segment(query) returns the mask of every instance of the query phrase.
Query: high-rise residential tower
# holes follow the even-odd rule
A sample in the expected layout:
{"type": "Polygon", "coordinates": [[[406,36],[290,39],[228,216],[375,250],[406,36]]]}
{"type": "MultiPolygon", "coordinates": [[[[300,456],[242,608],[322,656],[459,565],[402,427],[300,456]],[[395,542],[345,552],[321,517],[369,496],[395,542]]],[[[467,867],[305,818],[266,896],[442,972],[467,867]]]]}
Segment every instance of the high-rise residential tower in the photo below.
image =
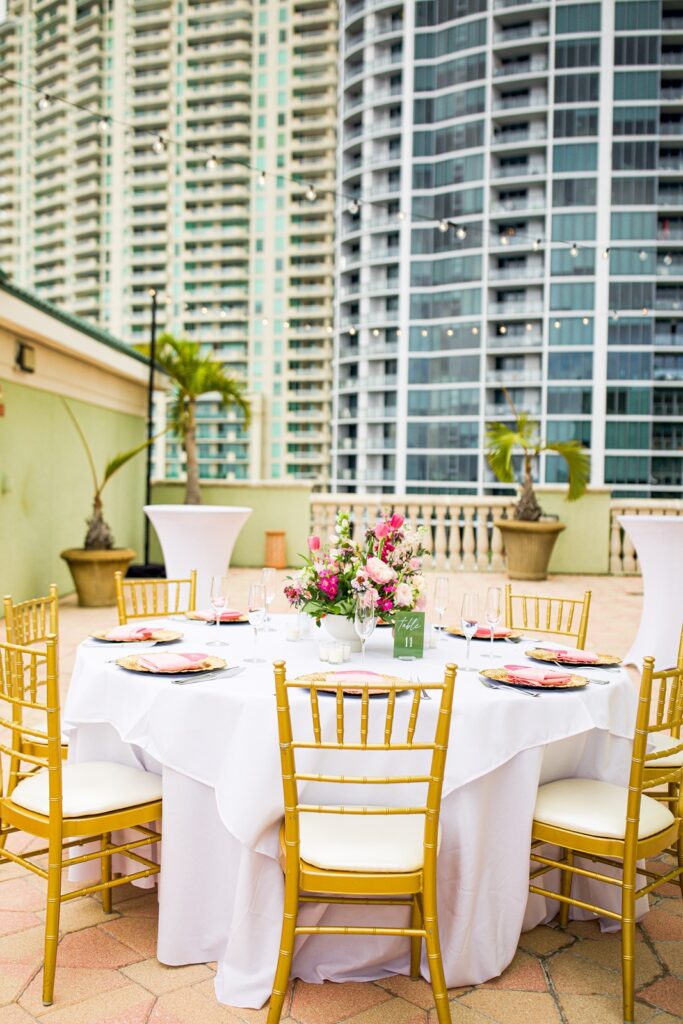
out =
{"type": "MultiPolygon", "coordinates": [[[[533,0],[349,0],[340,27],[339,187],[348,198],[338,215],[333,486],[348,490],[454,493],[490,492],[497,486],[482,452],[486,420],[510,417],[504,386],[516,406],[535,415],[549,440],[578,438],[593,450],[593,482],[628,496],[680,496],[683,485],[683,5],[680,0],[605,0],[601,3],[533,0]]],[[[545,456],[539,469],[542,482],[560,481],[564,467],[557,456],[545,456]]]]}
{"type": "MultiPolygon", "coordinates": [[[[325,481],[329,462],[334,206],[324,188],[334,189],[337,10],[330,0],[9,0],[6,20],[0,24],[0,72],[22,85],[0,80],[0,264],[21,285],[131,342],[145,342],[150,334],[151,288],[158,294],[158,327],[196,340],[246,381],[253,400],[254,423],[247,435],[236,417],[226,417],[211,400],[201,403],[199,450],[202,477],[219,479],[306,478],[325,481]]],[[[171,442],[158,454],[157,475],[176,477],[182,472],[180,451],[171,442]]]]}

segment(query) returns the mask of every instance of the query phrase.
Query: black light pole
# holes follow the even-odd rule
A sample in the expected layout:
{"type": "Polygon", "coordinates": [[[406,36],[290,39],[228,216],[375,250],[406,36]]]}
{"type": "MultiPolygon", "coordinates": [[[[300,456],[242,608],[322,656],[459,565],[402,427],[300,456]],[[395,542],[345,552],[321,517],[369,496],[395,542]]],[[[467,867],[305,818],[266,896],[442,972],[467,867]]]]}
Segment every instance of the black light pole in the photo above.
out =
{"type": "MultiPolygon", "coordinates": [[[[153,394],[155,359],[156,339],[157,290],[151,287],[147,292],[151,298],[151,317],[149,363],[148,399],[147,412],[147,438],[150,443],[153,436],[153,394]]],[[[152,448],[151,442],[147,448],[145,505],[151,505],[152,448]]],[[[150,526],[149,519],[145,515],[144,538],[144,564],[149,566],[150,526]]]]}

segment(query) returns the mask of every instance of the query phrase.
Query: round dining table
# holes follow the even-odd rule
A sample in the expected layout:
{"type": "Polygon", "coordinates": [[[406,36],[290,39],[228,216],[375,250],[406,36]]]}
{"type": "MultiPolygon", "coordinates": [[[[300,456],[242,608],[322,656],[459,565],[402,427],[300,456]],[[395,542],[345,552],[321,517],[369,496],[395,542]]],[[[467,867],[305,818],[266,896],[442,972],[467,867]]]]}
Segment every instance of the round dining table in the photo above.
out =
{"type": "MultiPolygon", "coordinates": [[[[319,661],[319,643],[326,633],[313,627],[309,638],[294,640],[296,616],[273,616],[271,630],[260,633],[256,649],[262,661],[246,661],[255,651],[249,624],[216,625],[172,619],[155,622],[182,632],[182,639],[164,650],[212,653],[236,671],[175,684],[170,677],[126,671],[113,660],[123,652],[112,644],[86,640],[80,646],[63,713],[71,761],[108,760],[147,768],[162,775],[163,811],[157,958],[169,966],[217,960],[216,993],[221,1003],[260,1008],[270,995],[280,938],[284,889],[278,839],[283,803],[272,661],[285,659],[289,678],[339,668],[319,661]]],[[[530,833],[537,788],[542,783],[569,776],[591,777],[619,784],[627,784],[637,695],[625,670],[584,670],[591,682],[580,690],[543,692],[536,698],[509,688],[492,689],[482,683],[478,668],[531,664],[523,652],[534,645],[526,641],[472,641],[472,669],[458,669],[441,813],[442,840],[438,861],[438,904],[444,965],[448,987],[477,984],[498,976],[513,958],[521,932],[549,919],[558,907],[545,897],[528,895],[530,833]]],[[[298,941],[292,974],[308,982],[368,980],[409,973],[409,942],[396,937],[310,935],[298,941]]],[[[446,663],[465,664],[465,641],[445,634],[416,661],[393,660],[391,629],[376,629],[366,646],[365,668],[421,682],[441,681],[446,663]]],[[[303,904],[301,922],[344,923],[353,912],[355,923],[405,923],[405,907],[359,908],[303,904]]],[[[311,730],[309,694],[303,689],[291,695],[294,730],[311,730]]],[[[423,700],[415,740],[433,738],[438,699],[423,700]]],[[[614,906],[615,889],[584,879],[576,882],[583,898],[614,906]]],[[[377,752],[367,753],[369,774],[405,774],[399,751],[384,755],[382,772],[376,771],[377,752]]],[[[369,738],[381,737],[386,699],[371,700],[369,738]]],[[[376,803],[405,805],[405,788],[397,784],[380,790],[376,803]]],[[[334,727],[335,699],[319,698],[322,729],[334,727]]],[[[395,728],[407,725],[411,698],[396,697],[395,728]]],[[[358,727],[360,700],[347,697],[349,730],[358,727]]],[[[356,793],[338,793],[339,785],[327,802],[360,802],[356,793]]],[[[329,752],[318,753],[315,771],[324,773],[329,752]]],[[[360,668],[359,654],[342,668],[360,668]]]]}
{"type": "Polygon", "coordinates": [[[622,515],[617,518],[635,547],[640,565],[643,584],[643,603],[640,623],[636,637],[624,662],[641,666],[644,656],[654,656],[657,668],[671,667],[676,663],[683,621],[683,516],[653,515],[622,515]]]}

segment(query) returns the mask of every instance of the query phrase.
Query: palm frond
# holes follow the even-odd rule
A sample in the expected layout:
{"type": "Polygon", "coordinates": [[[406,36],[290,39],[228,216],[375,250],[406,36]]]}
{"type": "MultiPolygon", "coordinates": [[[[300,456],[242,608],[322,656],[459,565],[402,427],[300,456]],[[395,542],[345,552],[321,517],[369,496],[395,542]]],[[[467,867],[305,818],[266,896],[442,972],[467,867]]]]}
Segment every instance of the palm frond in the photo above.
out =
{"type": "Polygon", "coordinates": [[[106,464],[101,484],[100,484],[96,492],[101,493],[109,479],[124,465],[134,457],[145,449],[166,432],[165,428],[150,439],[145,441],[131,449],[117,454],[106,464]]]}
{"type": "Polygon", "coordinates": [[[92,450],[76,416],[68,401],[63,398],[62,400],[67,413],[71,419],[83,445],[92,475],[94,491],[98,492],[98,482],[96,469],[92,450]]]}
{"type": "Polygon", "coordinates": [[[572,501],[577,500],[585,493],[590,477],[591,458],[589,454],[578,440],[570,440],[572,441],[548,443],[544,446],[545,450],[557,452],[564,458],[568,469],[568,487],[567,500],[572,501]]]}
{"type": "Polygon", "coordinates": [[[486,454],[488,463],[500,482],[514,482],[515,478],[512,463],[513,450],[520,445],[520,435],[502,423],[493,422],[488,425],[485,438],[486,454]]]}

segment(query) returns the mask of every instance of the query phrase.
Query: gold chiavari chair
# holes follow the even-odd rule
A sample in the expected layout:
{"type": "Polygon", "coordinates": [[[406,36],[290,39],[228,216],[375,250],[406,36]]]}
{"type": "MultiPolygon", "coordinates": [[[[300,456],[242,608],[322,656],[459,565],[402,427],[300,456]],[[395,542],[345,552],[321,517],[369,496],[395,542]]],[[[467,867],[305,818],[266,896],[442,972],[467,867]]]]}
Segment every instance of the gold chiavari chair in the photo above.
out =
{"type": "Polygon", "coordinates": [[[574,640],[578,649],[585,648],[592,591],[586,591],[582,599],[576,599],[530,595],[513,594],[511,584],[505,586],[505,623],[507,628],[537,633],[568,637],[574,640]]]}
{"type": "Polygon", "coordinates": [[[28,645],[44,642],[48,635],[58,635],[58,589],[56,584],[50,584],[48,595],[31,599],[15,604],[10,596],[5,596],[4,601],[6,639],[9,644],[28,645]]]}
{"type": "MultiPolygon", "coordinates": [[[[644,776],[645,788],[649,789],[650,785],[656,785],[658,776],[661,775],[661,769],[665,767],[683,767],[683,750],[661,758],[656,766],[644,765],[644,776]]],[[[675,783],[671,783],[663,790],[654,791],[650,794],[653,798],[666,802],[673,811],[679,794],[679,788],[675,783]]],[[[678,684],[678,695],[672,695],[672,700],[677,701],[680,707],[680,712],[678,718],[678,724],[672,727],[672,736],[676,739],[680,738],[681,732],[681,719],[683,715],[683,678],[680,678],[678,684]]],[[[680,636],[677,657],[677,668],[683,672],[683,627],[680,636]]],[[[657,714],[662,714],[662,709],[657,708],[657,714]]],[[[668,743],[668,736],[663,742],[668,743]]]]}
{"type": "Polygon", "coordinates": [[[0,742],[0,752],[9,759],[8,780],[5,788],[0,766],[0,828],[5,836],[20,831],[47,841],[47,846],[20,854],[5,848],[0,851],[0,863],[15,862],[46,880],[47,886],[43,1003],[50,1006],[53,999],[61,903],[100,891],[105,912],[110,913],[112,887],[159,873],[159,865],[138,851],[162,838],[146,824],[161,819],[161,777],[142,770],[105,761],[63,765],[60,752],[60,715],[56,637],[47,636],[44,650],[0,642],[0,725],[12,733],[11,746],[0,742]],[[63,869],[94,860],[101,861],[101,881],[69,892],[61,892],[63,869]],[[140,864],[140,870],[112,878],[111,857],[118,852],[140,864]],[[37,676],[44,671],[46,698],[31,699],[25,695],[24,676],[37,676]],[[111,842],[115,829],[135,829],[141,837],[122,843],[111,842]],[[26,754],[22,738],[41,742],[44,756],[26,754]],[[75,848],[97,840],[98,846],[94,852],[80,853],[75,848]],[[25,725],[26,711],[41,725],[25,725]],[[47,868],[34,862],[47,854],[47,868]],[[23,761],[31,761],[31,771],[22,770],[23,761]],[[65,851],[75,850],[71,858],[65,851]]]}
{"type": "Polygon", "coordinates": [[[561,902],[560,925],[566,927],[571,904],[620,921],[622,932],[623,1020],[632,1023],[634,1016],[635,901],[677,877],[683,893],[683,796],[681,788],[682,762],[668,767],[666,761],[683,753],[683,741],[680,737],[683,666],[654,672],[654,658],[644,659],[628,788],[586,778],[562,779],[539,787],[532,828],[532,861],[542,866],[531,872],[530,892],[554,897],[561,902]],[[618,912],[583,901],[571,896],[572,880],[576,875],[601,881],[621,889],[621,907],[618,912]],[[673,852],[678,864],[661,875],[638,866],[638,862],[665,852],[673,852]],[[678,797],[673,811],[644,792],[652,786],[678,786],[678,797]],[[538,877],[555,868],[561,871],[560,892],[552,892],[535,884],[538,877]],[[620,877],[575,865],[576,856],[601,864],[621,867],[620,877]],[[563,848],[560,860],[545,855],[540,848],[546,843],[563,848]],[[663,734],[668,738],[665,746],[648,752],[649,738],[663,734]],[[638,875],[650,880],[637,888],[638,875]],[[645,769],[657,776],[645,782],[645,769]]]}
{"type": "Polygon", "coordinates": [[[189,579],[124,579],[120,571],[114,572],[118,615],[120,625],[126,624],[131,619],[167,616],[196,610],[196,570],[192,570],[189,579]]]}
{"type": "Polygon", "coordinates": [[[345,702],[342,687],[337,688],[333,739],[324,739],[320,713],[319,688],[308,681],[286,681],[285,663],[275,662],[275,679],[285,813],[280,835],[285,875],[285,897],[281,942],[267,1020],[267,1024],[279,1023],[290,973],[296,936],[310,934],[339,935],[399,935],[411,939],[410,971],[412,977],[419,977],[422,938],[424,939],[439,1024],[450,1024],[451,1019],[439,941],[436,896],[436,864],[440,837],[439,814],[453,699],[456,665],[446,665],[444,683],[401,683],[401,689],[413,693],[406,731],[395,739],[396,691],[389,691],[383,721],[383,743],[369,743],[370,695],[376,687],[362,685],[358,739],[349,739],[345,732],[345,702]],[[309,773],[297,767],[297,751],[340,751],[350,763],[361,752],[423,751],[432,762],[426,774],[382,777],[309,773]],[[405,807],[305,804],[300,801],[299,783],[343,784],[348,786],[421,785],[427,788],[426,801],[405,807]],[[353,905],[402,905],[411,909],[410,927],[304,926],[297,925],[298,907],[303,901],[353,905]],[[288,691],[308,688],[313,732],[313,741],[294,740],[288,691]],[[430,691],[441,695],[433,742],[416,741],[415,736],[422,697],[430,691]]]}
{"type": "MultiPolygon", "coordinates": [[[[58,636],[58,589],[56,584],[50,584],[48,595],[31,599],[15,604],[11,596],[5,596],[4,603],[6,637],[7,643],[26,646],[45,643],[48,636],[58,636]]],[[[27,753],[35,753],[40,744],[26,740],[25,749],[27,753]]],[[[30,694],[32,700],[36,699],[36,689],[41,681],[34,678],[29,682],[33,688],[30,694]]],[[[68,741],[62,737],[62,755],[65,760],[68,755],[68,741]]]]}

